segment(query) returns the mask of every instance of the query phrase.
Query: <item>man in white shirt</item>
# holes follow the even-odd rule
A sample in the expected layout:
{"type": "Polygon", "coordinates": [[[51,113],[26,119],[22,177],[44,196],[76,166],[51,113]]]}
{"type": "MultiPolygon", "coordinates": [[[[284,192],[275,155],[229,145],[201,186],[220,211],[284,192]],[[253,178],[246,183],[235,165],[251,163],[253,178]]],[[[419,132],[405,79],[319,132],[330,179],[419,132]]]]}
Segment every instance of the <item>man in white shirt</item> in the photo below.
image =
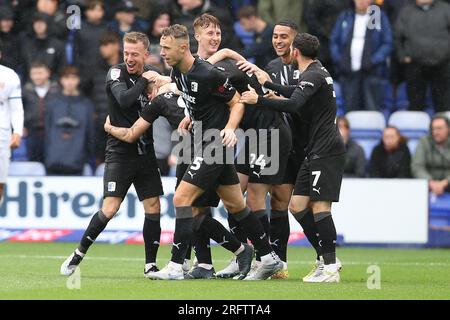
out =
{"type": "Polygon", "coordinates": [[[346,112],[359,109],[374,110],[379,110],[383,108],[383,79],[387,79],[387,60],[392,50],[393,43],[391,28],[387,16],[376,6],[371,6],[374,0],[353,0],[354,8],[346,10],[339,16],[330,38],[330,50],[335,69],[341,85],[345,108],[346,112]]]}
{"type": "MultiPolygon", "coordinates": [[[[11,153],[11,150],[20,146],[21,138],[23,129],[24,115],[22,103],[21,89],[21,85],[19,77],[13,70],[2,65],[0,65],[0,206],[3,200],[3,191],[6,181],[11,153]]],[[[2,53],[0,43],[0,59],[2,53]]]]}

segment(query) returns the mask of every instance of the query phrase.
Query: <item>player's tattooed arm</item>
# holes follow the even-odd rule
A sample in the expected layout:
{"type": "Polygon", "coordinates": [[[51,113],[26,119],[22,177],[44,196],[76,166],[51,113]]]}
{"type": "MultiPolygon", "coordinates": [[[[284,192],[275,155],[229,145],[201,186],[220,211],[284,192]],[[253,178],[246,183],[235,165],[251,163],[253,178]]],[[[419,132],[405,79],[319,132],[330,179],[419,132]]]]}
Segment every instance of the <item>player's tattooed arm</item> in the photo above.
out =
{"type": "Polygon", "coordinates": [[[128,143],[132,143],[139,139],[140,136],[149,128],[151,124],[142,118],[140,118],[135,122],[131,128],[117,127],[111,125],[110,120],[108,116],[105,122],[104,127],[105,131],[110,134],[116,138],[120,140],[128,143]]]}
{"type": "Polygon", "coordinates": [[[214,64],[225,59],[229,58],[237,61],[246,60],[243,56],[236,52],[230,49],[225,48],[218,51],[209,58],[207,60],[209,63],[214,64]]]}

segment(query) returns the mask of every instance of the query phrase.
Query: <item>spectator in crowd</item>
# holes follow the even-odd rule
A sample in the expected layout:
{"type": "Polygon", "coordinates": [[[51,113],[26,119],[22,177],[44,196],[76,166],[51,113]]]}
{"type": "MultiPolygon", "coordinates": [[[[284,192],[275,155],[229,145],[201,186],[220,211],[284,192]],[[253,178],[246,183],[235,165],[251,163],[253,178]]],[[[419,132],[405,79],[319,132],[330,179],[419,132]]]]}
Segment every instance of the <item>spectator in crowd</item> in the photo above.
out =
{"type": "Polygon", "coordinates": [[[224,8],[229,9],[231,14],[232,14],[232,17],[237,18],[237,14],[241,7],[248,5],[251,5],[256,6],[258,2],[258,0],[212,0],[212,3],[222,8],[224,8]]]}
{"type": "Polygon", "coordinates": [[[3,50],[2,59],[0,60],[1,64],[14,70],[17,72],[18,71],[20,52],[19,42],[16,36],[13,32],[14,24],[14,12],[9,7],[5,6],[0,6],[0,40],[3,45],[3,50]]]}
{"type": "Polygon", "coordinates": [[[369,176],[372,178],[411,178],[411,155],[407,143],[407,139],[401,135],[399,131],[396,127],[388,126],[384,130],[382,139],[372,152],[369,164],[369,176]]]}
{"type": "Polygon", "coordinates": [[[106,134],[103,127],[108,111],[108,107],[107,96],[105,88],[105,80],[109,69],[113,66],[121,62],[121,42],[117,34],[111,32],[107,32],[100,37],[99,44],[100,57],[96,60],[94,64],[85,67],[82,71],[82,76],[81,87],[84,94],[93,102],[95,114],[94,116],[95,122],[95,150],[96,166],[104,162],[106,142],[106,134]]]}
{"type": "Polygon", "coordinates": [[[269,23],[273,25],[278,22],[282,20],[288,20],[296,23],[300,31],[304,31],[303,15],[304,9],[304,5],[306,1],[292,0],[258,0],[258,12],[261,18],[269,23]]]}
{"type": "Polygon", "coordinates": [[[160,38],[162,34],[162,30],[166,27],[170,26],[171,22],[171,17],[170,12],[167,8],[162,8],[154,11],[156,12],[151,16],[150,21],[150,27],[148,32],[148,36],[150,41],[150,54],[145,64],[149,64],[157,68],[163,72],[161,73],[168,75],[170,72],[170,68],[165,64],[164,59],[161,58],[160,53],[160,38]]]}
{"type": "Polygon", "coordinates": [[[77,61],[79,66],[82,67],[86,64],[92,64],[92,62],[96,62],[100,57],[99,44],[99,40],[101,35],[108,31],[107,23],[103,20],[104,14],[104,5],[103,0],[87,0],[84,12],[86,19],[82,22],[81,29],[76,31],[75,42],[75,50],[77,53],[77,61]]]}
{"type": "Polygon", "coordinates": [[[59,9],[59,5],[58,0],[37,0],[36,5],[36,12],[44,14],[48,16],[48,32],[50,36],[53,36],[63,41],[66,39],[68,29],[67,29],[65,12],[59,9]]]}
{"type": "Polygon", "coordinates": [[[337,119],[338,127],[342,136],[344,143],[346,147],[346,157],[344,169],[344,177],[350,177],[361,178],[365,177],[366,173],[366,160],[365,156],[364,151],[361,146],[350,137],[350,125],[348,120],[344,117],[338,117],[337,119]]]}
{"type": "Polygon", "coordinates": [[[438,196],[443,194],[445,192],[450,192],[449,181],[450,183],[450,120],[444,116],[440,115],[436,115],[431,121],[430,134],[422,138],[419,142],[412,160],[412,173],[414,178],[424,179],[428,179],[429,183],[429,188],[431,192],[438,196]]]}
{"type": "Polygon", "coordinates": [[[33,62],[38,61],[45,63],[50,69],[53,75],[57,74],[59,69],[65,62],[65,52],[64,43],[56,38],[49,35],[48,30],[48,21],[47,23],[48,16],[41,13],[36,13],[33,18],[32,28],[31,32],[22,36],[21,41],[21,59],[24,66],[24,75],[28,77],[30,68],[33,62]]]}
{"type": "Polygon", "coordinates": [[[63,68],[60,77],[60,81],[62,88],[62,92],[49,102],[46,111],[45,119],[46,137],[45,165],[48,175],[82,175],[83,168],[93,154],[94,143],[93,116],[93,112],[94,108],[90,100],[83,96],[78,89],[80,78],[78,69],[73,66],[68,66],[63,68]]]}
{"type": "Polygon", "coordinates": [[[350,1],[340,0],[342,1],[330,0],[313,0],[307,5],[305,11],[305,22],[310,33],[318,37],[320,44],[318,58],[330,73],[334,76],[334,69],[330,53],[329,43],[330,41],[330,36],[338,17],[342,11],[349,8],[350,1]]]}
{"type": "Polygon", "coordinates": [[[118,6],[115,14],[115,18],[110,24],[110,28],[113,32],[117,33],[120,37],[122,39],[125,33],[133,31],[140,32],[144,32],[148,29],[148,25],[145,21],[141,19],[136,16],[138,9],[131,0],[124,0],[118,6]]]}
{"type": "Polygon", "coordinates": [[[255,57],[255,63],[258,67],[263,68],[272,60],[276,58],[272,45],[272,35],[274,27],[272,24],[268,23],[261,18],[254,7],[250,6],[243,6],[238,13],[238,18],[242,28],[246,31],[255,33],[255,42],[248,46],[247,45],[241,53],[245,58],[251,57],[255,57]]]}
{"type": "Polygon", "coordinates": [[[143,20],[147,21],[157,14],[158,14],[158,10],[160,10],[162,6],[167,7],[172,0],[133,0],[134,5],[138,8],[137,17],[141,18],[143,20]]]}
{"type": "Polygon", "coordinates": [[[24,116],[25,134],[27,137],[27,156],[29,161],[45,162],[45,155],[44,151],[45,141],[45,114],[49,101],[59,92],[59,88],[57,82],[51,80],[51,72],[46,64],[38,62],[34,62],[31,67],[29,76],[30,80],[25,85],[22,92],[24,111],[24,116]]]}
{"type": "MultiPolygon", "coordinates": [[[[410,4],[414,4],[416,0],[384,0],[382,7],[383,10],[389,18],[391,25],[395,31],[395,27],[397,19],[402,8],[410,4]]],[[[405,81],[404,70],[404,64],[399,62],[396,47],[395,45],[391,54],[390,65],[390,80],[394,87],[394,92],[396,92],[396,89],[401,82],[405,81]]]]}
{"type": "Polygon", "coordinates": [[[387,78],[387,59],[390,55],[392,48],[392,36],[390,22],[382,11],[379,21],[373,17],[367,12],[372,0],[354,0],[354,8],[345,11],[340,15],[332,32],[331,39],[331,53],[335,69],[341,85],[346,111],[362,109],[371,110],[378,110],[383,107],[383,78],[387,78]]]}
{"type": "Polygon", "coordinates": [[[434,108],[436,112],[450,110],[450,68],[449,64],[450,58],[450,5],[441,1],[429,0],[416,0],[415,4],[404,7],[399,14],[396,25],[396,45],[398,57],[401,63],[405,64],[405,72],[410,110],[423,110],[425,106],[425,101],[427,86],[431,83],[434,108]]]}
{"type": "Polygon", "coordinates": [[[213,4],[210,0],[174,0],[175,3],[170,8],[173,15],[173,24],[180,24],[187,27],[190,35],[190,46],[191,52],[196,52],[198,47],[197,41],[195,40],[194,35],[193,23],[196,17],[204,13],[208,13],[218,18],[221,24],[222,38],[221,48],[226,47],[235,50],[240,49],[240,44],[234,33],[233,22],[230,12],[213,4]]]}

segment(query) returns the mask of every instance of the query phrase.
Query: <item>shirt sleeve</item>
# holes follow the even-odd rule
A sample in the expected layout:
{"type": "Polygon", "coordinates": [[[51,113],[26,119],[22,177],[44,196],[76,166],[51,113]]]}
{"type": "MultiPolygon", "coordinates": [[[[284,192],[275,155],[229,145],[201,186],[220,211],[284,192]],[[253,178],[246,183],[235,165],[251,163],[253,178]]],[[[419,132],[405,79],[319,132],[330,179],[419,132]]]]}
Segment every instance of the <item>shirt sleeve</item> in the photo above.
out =
{"type": "Polygon", "coordinates": [[[302,79],[297,86],[289,99],[282,100],[276,99],[270,99],[260,96],[258,98],[257,106],[264,107],[277,111],[293,113],[300,112],[302,108],[307,102],[317,91],[322,85],[322,80],[320,76],[313,74],[306,74],[302,79]]]}
{"type": "Polygon", "coordinates": [[[156,97],[153,101],[147,104],[143,109],[141,113],[141,117],[146,121],[150,123],[153,123],[158,117],[162,115],[161,100],[156,97]]]}
{"type": "Polygon", "coordinates": [[[21,85],[18,75],[14,73],[13,78],[11,82],[12,89],[8,97],[10,109],[11,118],[11,122],[13,133],[18,134],[22,136],[23,132],[24,122],[24,113],[22,100],[21,85]]]}
{"type": "Polygon", "coordinates": [[[214,68],[210,71],[208,80],[210,84],[209,90],[211,95],[216,97],[225,102],[231,101],[235,95],[236,90],[231,84],[229,80],[224,73],[217,69],[218,68],[214,68]]]}
{"type": "Polygon", "coordinates": [[[130,108],[139,97],[143,93],[146,88],[148,84],[148,80],[143,77],[138,78],[135,84],[132,88],[129,89],[123,76],[123,70],[114,67],[109,70],[107,75],[106,82],[107,87],[109,87],[112,93],[116,99],[120,107],[125,109],[130,108]]]}

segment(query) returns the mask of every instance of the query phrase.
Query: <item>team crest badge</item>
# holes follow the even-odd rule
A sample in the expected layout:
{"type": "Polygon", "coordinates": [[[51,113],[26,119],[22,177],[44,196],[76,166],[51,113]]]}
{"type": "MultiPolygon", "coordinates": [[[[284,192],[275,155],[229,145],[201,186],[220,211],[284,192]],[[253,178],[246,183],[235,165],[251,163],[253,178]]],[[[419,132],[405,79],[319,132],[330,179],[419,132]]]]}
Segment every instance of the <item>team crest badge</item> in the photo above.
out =
{"type": "Polygon", "coordinates": [[[114,79],[114,81],[118,79],[119,79],[121,72],[121,70],[116,68],[114,69],[112,69],[111,72],[111,77],[113,81],[114,79]]]}
{"type": "Polygon", "coordinates": [[[191,91],[196,92],[198,92],[198,83],[196,82],[191,82],[191,91]]]}
{"type": "Polygon", "coordinates": [[[299,70],[295,70],[293,74],[293,78],[294,80],[298,80],[300,76],[300,72],[299,70]]]}

